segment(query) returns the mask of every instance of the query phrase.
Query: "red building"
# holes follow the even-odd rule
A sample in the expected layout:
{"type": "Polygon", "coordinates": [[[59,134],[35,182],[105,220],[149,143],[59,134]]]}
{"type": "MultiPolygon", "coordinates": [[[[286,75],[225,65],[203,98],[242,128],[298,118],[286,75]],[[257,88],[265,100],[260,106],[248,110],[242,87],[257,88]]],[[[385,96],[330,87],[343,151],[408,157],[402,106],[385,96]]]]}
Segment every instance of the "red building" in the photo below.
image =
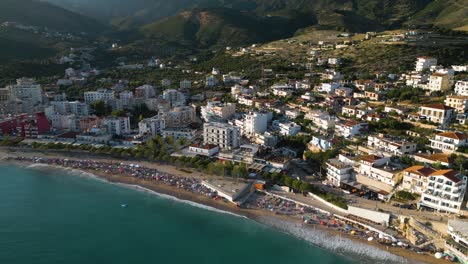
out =
{"type": "Polygon", "coordinates": [[[23,114],[13,117],[8,118],[0,121],[0,133],[4,135],[7,134],[11,135],[15,135],[26,138],[33,138],[39,135],[49,133],[51,126],[44,112],[38,112],[33,115],[29,116],[30,115],[23,114]]]}

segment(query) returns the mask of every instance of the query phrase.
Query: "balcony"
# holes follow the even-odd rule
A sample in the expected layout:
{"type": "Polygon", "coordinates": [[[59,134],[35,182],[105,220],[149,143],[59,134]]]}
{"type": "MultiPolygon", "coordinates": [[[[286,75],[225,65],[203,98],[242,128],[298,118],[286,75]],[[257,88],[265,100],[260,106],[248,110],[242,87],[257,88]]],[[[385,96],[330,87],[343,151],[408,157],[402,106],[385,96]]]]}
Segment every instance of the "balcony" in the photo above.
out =
{"type": "Polygon", "coordinates": [[[446,249],[447,248],[453,252],[457,255],[461,257],[466,261],[468,260],[468,248],[465,247],[456,242],[451,238],[445,242],[446,249]]]}

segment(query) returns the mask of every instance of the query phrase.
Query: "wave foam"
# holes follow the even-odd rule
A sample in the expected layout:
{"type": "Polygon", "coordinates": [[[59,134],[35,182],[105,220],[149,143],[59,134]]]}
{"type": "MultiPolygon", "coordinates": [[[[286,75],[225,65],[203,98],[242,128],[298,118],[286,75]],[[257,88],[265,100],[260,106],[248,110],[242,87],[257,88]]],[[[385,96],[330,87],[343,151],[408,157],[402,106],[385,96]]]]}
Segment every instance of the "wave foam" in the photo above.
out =
{"type": "Polygon", "coordinates": [[[283,221],[270,218],[262,217],[261,222],[268,225],[315,245],[342,255],[351,255],[356,258],[360,259],[360,263],[374,263],[375,260],[382,261],[386,263],[410,263],[410,261],[404,258],[391,253],[373,246],[361,243],[357,243],[354,241],[343,237],[331,235],[325,231],[312,229],[304,226],[300,226],[296,223],[283,221]]]}
{"type": "Polygon", "coordinates": [[[122,183],[112,183],[121,186],[127,187],[143,192],[152,194],[164,199],[166,199],[189,205],[203,209],[219,213],[226,214],[242,218],[248,219],[247,217],[227,211],[219,209],[213,207],[198,203],[188,200],[180,199],[174,196],[169,195],[165,194],[159,193],[150,189],[137,185],[126,184],[122,183]]]}

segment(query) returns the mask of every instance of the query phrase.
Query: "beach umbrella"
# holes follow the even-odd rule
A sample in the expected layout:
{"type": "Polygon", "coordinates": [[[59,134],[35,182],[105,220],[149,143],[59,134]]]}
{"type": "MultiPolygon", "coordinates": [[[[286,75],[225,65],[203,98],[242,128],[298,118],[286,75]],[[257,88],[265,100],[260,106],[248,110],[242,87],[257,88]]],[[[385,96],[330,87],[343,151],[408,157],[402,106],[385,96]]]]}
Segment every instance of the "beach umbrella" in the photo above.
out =
{"type": "Polygon", "coordinates": [[[370,237],[367,239],[369,242],[374,240],[374,238],[372,237],[370,237]]]}
{"type": "Polygon", "coordinates": [[[436,252],[434,256],[436,257],[434,258],[441,259],[443,255],[442,254],[441,252],[436,252]]]}
{"type": "Polygon", "coordinates": [[[397,243],[398,246],[402,246],[403,244],[401,241],[397,243]]]}
{"type": "Polygon", "coordinates": [[[381,232],[379,235],[379,239],[383,239],[384,237],[384,236],[381,232]]]}

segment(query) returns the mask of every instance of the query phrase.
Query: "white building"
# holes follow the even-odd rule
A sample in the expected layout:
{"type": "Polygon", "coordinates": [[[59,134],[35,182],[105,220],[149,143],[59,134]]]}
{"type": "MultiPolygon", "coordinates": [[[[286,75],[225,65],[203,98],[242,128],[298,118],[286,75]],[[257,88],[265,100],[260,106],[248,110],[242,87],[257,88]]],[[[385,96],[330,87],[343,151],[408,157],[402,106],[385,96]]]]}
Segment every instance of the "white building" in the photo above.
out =
{"type": "Polygon", "coordinates": [[[335,131],[336,135],[341,136],[347,138],[353,138],[353,137],[366,134],[368,130],[368,123],[362,123],[355,121],[351,120],[346,122],[340,123],[335,125],[335,131]]]}
{"type": "Polygon", "coordinates": [[[318,91],[321,92],[325,92],[330,94],[334,93],[335,89],[342,87],[340,83],[323,83],[319,86],[318,91]]]}
{"type": "Polygon", "coordinates": [[[190,152],[198,155],[207,156],[209,157],[214,155],[218,153],[220,149],[218,145],[209,144],[207,145],[202,145],[194,144],[189,147],[189,150],[190,152]]]}
{"type": "Polygon", "coordinates": [[[77,116],[85,116],[89,115],[89,108],[87,103],[76,101],[71,102],[67,101],[53,101],[49,103],[52,105],[56,113],[58,113],[62,115],[73,114],[77,116]]]}
{"type": "Polygon", "coordinates": [[[305,114],[304,119],[312,121],[312,125],[322,130],[326,130],[333,129],[337,120],[336,116],[332,116],[327,112],[320,110],[313,110],[315,111],[310,111],[305,114]]]}
{"type": "Polygon", "coordinates": [[[223,123],[210,122],[212,123],[205,123],[203,132],[204,142],[205,145],[209,144],[218,145],[222,149],[226,149],[231,150],[236,148],[240,146],[240,129],[235,126],[223,123]]]}
{"type": "Polygon", "coordinates": [[[458,214],[460,211],[466,189],[467,177],[462,175],[457,171],[449,169],[450,170],[439,170],[433,173],[429,176],[427,188],[423,193],[420,202],[418,203],[418,207],[426,207],[431,208],[439,212],[445,212],[458,214]]]}
{"type": "Polygon", "coordinates": [[[103,101],[107,102],[107,101],[115,99],[115,95],[114,91],[110,90],[100,89],[96,91],[92,91],[84,92],[84,99],[87,104],[89,104],[98,101],[103,101]]]}
{"type": "Polygon", "coordinates": [[[358,182],[378,189],[387,192],[391,192],[400,180],[402,176],[399,167],[392,164],[389,157],[384,157],[373,155],[369,155],[361,158],[358,168],[358,174],[355,176],[358,182]]]}
{"type": "Polygon", "coordinates": [[[37,108],[43,103],[42,96],[42,90],[40,85],[36,83],[34,79],[26,78],[16,79],[16,84],[14,85],[7,86],[10,92],[9,93],[13,100],[17,101],[21,101],[21,107],[20,111],[27,113],[32,113],[37,110],[37,108]]]}
{"type": "Polygon", "coordinates": [[[430,69],[432,66],[436,66],[437,64],[437,60],[436,58],[426,57],[418,57],[416,61],[415,71],[420,72],[426,69],[430,69]]]}
{"type": "Polygon", "coordinates": [[[196,115],[195,110],[193,107],[189,106],[182,106],[178,107],[175,107],[172,109],[168,111],[162,111],[160,112],[163,116],[165,120],[165,125],[166,127],[177,128],[184,128],[188,126],[196,121],[196,115]]]}
{"type": "Polygon", "coordinates": [[[468,112],[468,96],[462,96],[451,95],[447,96],[444,103],[446,105],[455,109],[455,111],[461,114],[468,112]]]}
{"type": "Polygon", "coordinates": [[[171,137],[175,140],[179,140],[183,138],[189,141],[191,141],[196,135],[196,130],[188,128],[165,128],[161,130],[161,134],[163,138],[170,137],[171,137]]]}
{"type": "Polygon", "coordinates": [[[269,117],[268,116],[269,114],[265,112],[251,112],[246,115],[243,123],[244,123],[243,132],[242,134],[248,137],[252,137],[255,134],[262,134],[267,131],[268,121],[269,117]]]}
{"type": "Polygon", "coordinates": [[[440,150],[443,152],[448,153],[455,152],[460,147],[468,146],[468,134],[461,133],[457,132],[446,132],[442,133],[436,134],[434,139],[430,139],[431,143],[431,147],[434,149],[440,150]]]}
{"type": "Polygon", "coordinates": [[[327,181],[331,184],[339,187],[343,181],[346,181],[351,179],[354,173],[353,168],[353,164],[352,160],[341,154],[340,154],[337,159],[330,159],[326,162],[327,168],[327,181]]]}
{"type": "Polygon", "coordinates": [[[451,86],[450,80],[450,76],[448,74],[434,73],[429,78],[429,83],[424,87],[423,88],[432,92],[439,91],[447,91],[451,86]]]}
{"type": "Polygon", "coordinates": [[[457,81],[455,85],[455,92],[457,95],[464,96],[468,96],[468,80],[459,80],[461,81],[457,81]]]}
{"type": "Polygon", "coordinates": [[[432,104],[430,105],[421,106],[419,112],[420,116],[425,118],[429,121],[430,121],[441,124],[449,124],[454,116],[454,109],[451,107],[441,104],[432,104]]]}
{"type": "Polygon", "coordinates": [[[122,135],[129,134],[131,130],[130,129],[130,118],[128,117],[112,117],[104,119],[104,123],[107,128],[108,133],[112,134],[113,135],[122,135]]]}
{"type": "Polygon", "coordinates": [[[430,167],[417,165],[408,168],[403,171],[403,175],[402,188],[407,191],[414,193],[421,194],[427,189],[428,179],[430,175],[437,171],[430,167]]]}
{"type": "Polygon", "coordinates": [[[468,263],[468,221],[460,219],[449,219],[448,222],[448,232],[447,232],[451,239],[446,240],[445,247],[458,258],[460,263],[468,263]]]}
{"type": "Polygon", "coordinates": [[[235,113],[236,109],[236,105],[232,103],[228,103],[224,104],[219,101],[208,101],[206,106],[202,106],[201,109],[201,116],[203,120],[207,122],[214,121],[225,121],[231,118],[235,113]]]}
{"type": "Polygon", "coordinates": [[[289,136],[293,136],[300,132],[301,128],[301,126],[291,121],[281,120],[274,120],[272,124],[272,128],[275,130],[276,130],[282,135],[289,136]]]}
{"type": "Polygon", "coordinates": [[[186,98],[184,94],[174,89],[168,89],[163,92],[163,99],[169,102],[170,102],[171,106],[175,107],[177,106],[181,106],[185,105],[186,101],[186,98]]]}
{"type": "Polygon", "coordinates": [[[153,86],[149,85],[145,85],[135,88],[135,97],[140,98],[150,98],[155,97],[156,94],[155,89],[153,86]]]}
{"type": "Polygon", "coordinates": [[[409,142],[408,141],[390,137],[383,134],[379,134],[377,135],[369,135],[368,137],[367,146],[379,152],[380,151],[389,156],[400,156],[416,152],[417,148],[417,143],[409,142]]]}
{"type": "Polygon", "coordinates": [[[155,116],[150,118],[144,119],[138,123],[139,129],[139,134],[140,136],[149,137],[153,137],[160,133],[160,131],[166,127],[165,119],[163,115],[157,115],[155,116]]]}

